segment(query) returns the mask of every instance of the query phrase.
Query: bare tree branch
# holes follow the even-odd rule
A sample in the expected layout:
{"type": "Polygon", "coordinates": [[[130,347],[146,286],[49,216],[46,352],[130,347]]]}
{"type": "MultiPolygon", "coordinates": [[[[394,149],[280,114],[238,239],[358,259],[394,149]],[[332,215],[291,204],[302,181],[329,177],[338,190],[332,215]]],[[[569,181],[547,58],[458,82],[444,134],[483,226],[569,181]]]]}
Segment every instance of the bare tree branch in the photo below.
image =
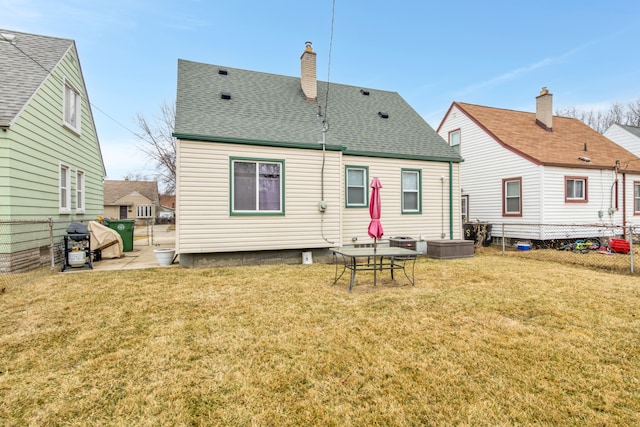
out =
{"type": "Polygon", "coordinates": [[[170,193],[175,192],[176,182],[176,140],[172,135],[174,127],[175,111],[175,103],[170,104],[165,101],[160,107],[161,117],[156,117],[153,123],[149,122],[146,117],[139,113],[136,118],[140,133],[135,135],[142,141],[137,147],[153,162],[158,174],[158,180],[165,188],[165,192],[170,193]]]}
{"type": "Polygon", "coordinates": [[[580,110],[574,107],[569,107],[562,110],[557,110],[555,115],[566,117],[575,118],[585,123],[600,133],[604,133],[611,125],[618,124],[636,126],[640,126],[640,97],[639,99],[626,105],[618,102],[612,104],[608,111],[580,110]]]}

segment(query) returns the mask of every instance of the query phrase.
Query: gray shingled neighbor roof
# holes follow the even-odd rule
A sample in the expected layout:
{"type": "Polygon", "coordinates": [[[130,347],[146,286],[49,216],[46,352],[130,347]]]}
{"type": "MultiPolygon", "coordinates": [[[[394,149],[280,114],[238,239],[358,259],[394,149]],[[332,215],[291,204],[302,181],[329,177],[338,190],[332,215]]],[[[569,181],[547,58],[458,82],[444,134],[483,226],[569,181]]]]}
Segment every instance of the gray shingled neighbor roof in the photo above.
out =
{"type": "Polygon", "coordinates": [[[52,70],[74,44],[73,40],[24,33],[8,30],[0,29],[0,34],[16,36],[13,43],[0,36],[0,126],[8,127],[49,74],[45,69],[52,70]]]}
{"type": "Polygon", "coordinates": [[[326,115],[329,126],[326,136],[327,150],[341,149],[347,154],[383,157],[460,162],[461,158],[398,93],[361,87],[330,83],[327,103],[327,82],[317,81],[318,98],[316,103],[306,101],[301,88],[300,78],[251,71],[189,61],[180,59],[178,63],[178,78],[175,129],[174,135],[181,139],[260,144],[306,148],[321,148],[322,132],[322,119],[317,118],[318,106],[322,106],[322,113],[326,115]],[[232,99],[221,99],[221,92],[229,93],[232,99]],[[381,118],[379,113],[387,113],[389,118],[381,118]],[[227,70],[227,75],[220,74],[219,69],[227,70]],[[361,89],[369,92],[368,96],[363,95],[361,89]]]}
{"type": "Polygon", "coordinates": [[[627,125],[618,125],[621,127],[625,130],[629,132],[635,136],[639,138],[640,138],[640,127],[633,126],[627,125]]]}

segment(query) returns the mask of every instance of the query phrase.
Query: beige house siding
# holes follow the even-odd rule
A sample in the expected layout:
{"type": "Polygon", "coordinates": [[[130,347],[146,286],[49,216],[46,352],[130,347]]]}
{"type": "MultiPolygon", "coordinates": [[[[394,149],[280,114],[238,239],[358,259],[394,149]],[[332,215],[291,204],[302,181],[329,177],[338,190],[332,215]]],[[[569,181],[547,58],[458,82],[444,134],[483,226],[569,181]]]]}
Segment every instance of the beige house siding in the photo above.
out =
{"type": "MultiPolygon", "coordinates": [[[[450,231],[449,204],[449,163],[348,156],[344,156],[342,164],[353,166],[368,166],[369,183],[373,177],[378,177],[382,184],[381,194],[382,214],[381,220],[384,231],[384,239],[392,237],[403,236],[427,240],[449,238],[457,239],[461,237],[459,174],[459,163],[454,163],[452,169],[453,201],[453,237],[450,231]],[[401,173],[403,169],[421,170],[422,210],[421,214],[403,214],[401,208],[401,173]]],[[[344,208],[343,219],[343,244],[350,244],[355,236],[358,244],[374,242],[366,233],[370,218],[368,208],[344,208]]],[[[342,206],[345,207],[344,188],[342,194],[342,206]]]]}
{"type": "Polygon", "coordinates": [[[340,240],[341,209],[341,165],[339,152],[326,152],[324,177],[325,199],[328,205],[327,213],[321,214],[317,207],[321,199],[320,186],[322,162],[322,150],[306,150],[191,141],[178,141],[178,183],[176,202],[179,215],[176,224],[176,242],[179,253],[202,253],[319,248],[333,246],[322,237],[337,244],[340,240]],[[284,215],[274,216],[239,216],[230,214],[230,187],[229,166],[231,157],[284,160],[284,215]]]}
{"type": "Polygon", "coordinates": [[[319,213],[318,204],[321,199],[322,150],[307,150],[219,143],[180,141],[178,152],[178,173],[180,177],[177,190],[176,201],[179,214],[176,224],[176,239],[178,252],[186,254],[225,252],[324,248],[352,244],[352,238],[357,237],[357,243],[368,243],[372,241],[366,233],[370,219],[368,208],[346,208],[344,183],[345,165],[366,166],[369,171],[369,181],[376,175],[382,180],[382,221],[386,237],[407,236],[421,239],[461,238],[459,183],[459,163],[452,164],[453,192],[453,234],[450,225],[449,163],[348,156],[342,156],[342,152],[326,151],[324,166],[324,199],[328,207],[324,214],[319,213]],[[239,216],[230,214],[230,159],[234,157],[280,160],[284,161],[284,216],[239,216]],[[401,214],[401,173],[402,169],[418,169],[422,171],[422,212],[418,214],[401,214]]]}
{"type": "Polygon", "coordinates": [[[117,219],[124,219],[126,218],[120,218],[120,206],[127,206],[127,219],[134,219],[139,226],[148,220],[153,220],[156,216],[156,207],[153,201],[142,195],[136,192],[135,192],[121,198],[112,203],[114,205],[105,206],[105,216],[117,219]],[[138,217],[138,206],[151,206],[151,213],[149,217],[138,217]]]}

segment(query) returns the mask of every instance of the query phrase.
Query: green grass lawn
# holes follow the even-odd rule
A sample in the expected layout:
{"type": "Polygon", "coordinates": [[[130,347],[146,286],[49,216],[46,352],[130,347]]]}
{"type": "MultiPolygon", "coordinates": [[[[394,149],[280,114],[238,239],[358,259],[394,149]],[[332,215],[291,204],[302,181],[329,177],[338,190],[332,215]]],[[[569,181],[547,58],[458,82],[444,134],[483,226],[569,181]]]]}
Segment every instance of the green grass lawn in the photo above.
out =
{"type": "Polygon", "coordinates": [[[333,286],[334,266],[321,264],[202,269],[156,269],[139,271],[59,273],[24,281],[0,294],[0,425],[77,426],[95,425],[126,426],[198,425],[249,426],[364,426],[467,425],[640,426],[640,280],[635,277],[528,259],[502,257],[494,251],[485,251],[473,258],[442,261],[422,258],[416,264],[416,286],[388,280],[388,272],[378,276],[378,287],[372,287],[372,273],[360,273],[351,295],[346,277],[333,286]]]}

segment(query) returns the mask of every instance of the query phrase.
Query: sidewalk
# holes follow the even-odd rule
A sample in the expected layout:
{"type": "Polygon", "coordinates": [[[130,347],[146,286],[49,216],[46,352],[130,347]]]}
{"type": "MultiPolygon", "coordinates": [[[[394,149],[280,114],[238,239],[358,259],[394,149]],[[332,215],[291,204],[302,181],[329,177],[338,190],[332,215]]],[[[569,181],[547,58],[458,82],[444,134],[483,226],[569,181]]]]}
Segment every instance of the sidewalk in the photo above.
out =
{"type": "MultiPolygon", "coordinates": [[[[115,259],[104,259],[93,262],[93,271],[100,271],[136,269],[155,268],[171,268],[169,267],[161,267],[157,261],[154,252],[155,249],[164,248],[175,248],[175,230],[168,230],[169,225],[155,225],[153,228],[153,236],[144,237],[140,237],[144,234],[146,236],[147,230],[146,226],[140,229],[136,228],[134,232],[133,251],[124,252],[123,257],[115,259]]],[[[74,271],[92,271],[87,269],[70,269],[69,272],[74,271]]],[[[172,267],[176,267],[178,264],[176,258],[172,267]]]]}

